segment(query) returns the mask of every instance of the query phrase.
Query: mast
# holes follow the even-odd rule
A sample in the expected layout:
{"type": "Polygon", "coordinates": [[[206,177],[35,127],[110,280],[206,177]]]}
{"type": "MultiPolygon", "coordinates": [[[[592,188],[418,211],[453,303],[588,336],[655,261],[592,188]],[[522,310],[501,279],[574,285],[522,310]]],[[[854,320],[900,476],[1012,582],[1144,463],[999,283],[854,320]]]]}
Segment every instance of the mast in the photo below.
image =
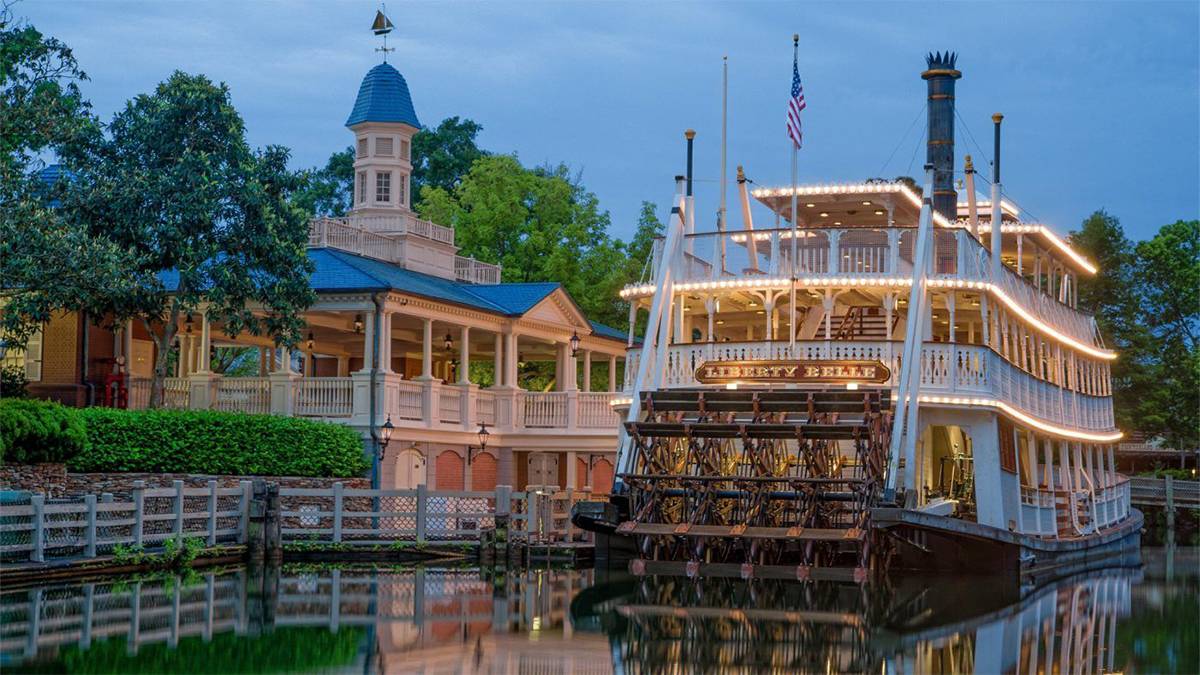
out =
{"type": "Polygon", "coordinates": [[[1000,140],[1001,122],[1004,116],[1000,113],[995,113],[992,117],[994,124],[994,148],[993,179],[991,187],[991,231],[990,235],[991,247],[991,277],[993,283],[998,283],[1002,273],[1002,220],[1001,197],[1000,160],[1000,140]]]}
{"type": "MultiPolygon", "coordinates": [[[[791,145],[791,245],[791,275],[790,301],[789,308],[790,315],[789,326],[789,353],[793,358],[796,353],[796,335],[797,331],[796,320],[797,250],[798,227],[797,199],[798,147],[794,139],[791,145]]],[[[798,34],[793,34],[794,64],[798,61],[798,34]]]]}
{"type": "Polygon", "coordinates": [[[727,112],[728,90],[728,58],[726,54],[723,58],[722,122],[722,126],[720,160],[721,164],[720,171],[720,203],[717,222],[720,239],[720,274],[724,273],[726,268],[727,244],[725,236],[727,212],[727,112]]]}

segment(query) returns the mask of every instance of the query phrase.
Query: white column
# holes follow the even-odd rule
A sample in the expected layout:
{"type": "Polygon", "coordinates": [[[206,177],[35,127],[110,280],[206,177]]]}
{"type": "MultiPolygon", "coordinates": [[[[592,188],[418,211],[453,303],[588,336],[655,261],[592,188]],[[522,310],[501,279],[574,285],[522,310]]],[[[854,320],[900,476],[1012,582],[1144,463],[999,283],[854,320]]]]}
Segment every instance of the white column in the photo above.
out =
{"type": "Polygon", "coordinates": [[[501,386],[505,384],[503,367],[504,361],[503,355],[504,349],[504,336],[501,332],[494,335],[494,355],[493,360],[494,386],[501,386]]]}
{"type": "Polygon", "coordinates": [[[952,289],[945,297],[948,313],[949,333],[949,343],[956,343],[955,325],[956,311],[956,294],[952,289]]]}
{"type": "Polygon", "coordinates": [[[575,451],[567,451],[566,456],[567,465],[566,472],[566,484],[563,489],[576,489],[577,485],[577,456],[575,451]]]}
{"type": "Polygon", "coordinates": [[[505,385],[510,387],[519,388],[518,370],[519,346],[519,336],[514,333],[505,335],[506,344],[505,355],[505,385]]]}
{"type": "Polygon", "coordinates": [[[420,377],[425,380],[432,379],[432,348],[433,334],[432,325],[433,323],[431,319],[422,319],[422,369],[420,377]]]}
{"type": "MultiPolygon", "coordinates": [[[[209,355],[211,351],[211,327],[207,316],[207,312],[201,313],[201,334],[200,351],[197,360],[197,373],[208,373],[210,365],[209,355]]],[[[126,357],[127,368],[131,366],[129,354],[127,352],[126,357]]]]}
{"type": "Polygon", "coordinates": [[[637,311],[637,300],[635,299],[630,301],[629,318],[628,327],[627,344],[628,348],[633,346],[635,338],[635,330],[637,311]]]}
{"type": "Polygon", "coordinates": [[[585,392],[591,392],[591,366],[592,368],[591,354],[591,350],[583,350],[583,379],[582,390],[585,392]]]}
{"type": "Polygon", "coordinates": [[[773,320],[775,312],[775,300],[771,299],[763,303],[765,321],[764,332],[764,336],[766,340],[770,341],[775,339],[773,320]]]}
{"type": "Polygon", "coordinates": [[[460,330],[460,351],[459,362],[460,360],[458,384],[469,384],[469,365],[470,361],[469,344],[469,327],[463,326],[460,330]]]}
{"type": "Polygon", "coordinates": [[[360,372],[370,372],[374,367],[374,355],[373,350],[375,342],[375,324],[373,312],[369,311],[364,313],[364,319],[363,364],[360,372]]]}
{"type": "MultiPolygon", "coordinates": [[[[611,393],[618,391],[616,380],[616,355],[610,355],[608,359],[608,376],[609,384],[608,391],[611,393]]],[[[590,479],[588,484],[590,485],[590,479]]]]}
{"type": "MultiPolygon", "coordinates": [[[[896,305],[897,293],[886,293],[883,298],[883,305],[885,312],[885,339],[889,341],[892,340],[893,327],[893,317],[896,305]]],[[[890,230],[889,237],[891,237],[890,230]]]]}
{"type": "Polygon", "coordinates": [[[379,368],[382,373],[391,373],[392,360],[391,356],[392,352],[392,313],[386,310],[382,312],[380,323],[380,361],[379,368]]]}

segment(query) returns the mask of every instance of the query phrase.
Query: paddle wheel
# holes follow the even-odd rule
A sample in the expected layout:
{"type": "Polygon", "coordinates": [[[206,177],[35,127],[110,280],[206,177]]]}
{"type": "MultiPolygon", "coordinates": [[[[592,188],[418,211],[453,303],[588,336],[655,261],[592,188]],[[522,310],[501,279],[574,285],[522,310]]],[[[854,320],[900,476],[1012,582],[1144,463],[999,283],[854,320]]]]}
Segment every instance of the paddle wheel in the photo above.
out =
{"type": "Polygon", "coordinates": [[[854,391],[821,389],[770,391],[652,391],[642,396],[642,420],[625,424],[633,445],[633,470],[621,476],[628,489],[629,516],[615,531],[635,539],[638,558],[630,564],[634,573],[671,573],[864,580],[868,570],[879,565],[870,526],[870,512],[884,486],[890,423],[890,394],[885,388],[854,391]]]}

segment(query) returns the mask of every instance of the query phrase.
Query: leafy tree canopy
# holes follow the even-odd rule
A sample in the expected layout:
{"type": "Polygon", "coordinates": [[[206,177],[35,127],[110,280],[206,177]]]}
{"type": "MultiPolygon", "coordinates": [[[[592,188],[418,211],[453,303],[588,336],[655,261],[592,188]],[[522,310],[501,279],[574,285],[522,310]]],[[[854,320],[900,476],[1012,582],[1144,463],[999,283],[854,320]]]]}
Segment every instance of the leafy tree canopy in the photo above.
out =
{"type": "Polygon", "coordinates": [[[302,310],[315,299],[308,285],[307,220],[303,211],[288,202],[299,181],[286,167],[288,150],[274,145],[255,152],[245,142],[243,121],[232,105],[228,88],[200,76],[176,72],[151,93],[135,96],[108,126],[106,133],[69,158],[76,176],[63,204],[66,217],[85,225],[92,236],[102,237],[136,254],[136,266],[127,270],[136,282],[113,290],[94,311],[141,319],[158,346],[155,379],[166,376],[168,354],[182,315],[204,310],[232,336],[242,332],[271,335],[282,344],[296,344],[303,328],[302,310]]]}
{"type": "Polygon", "coordinates": [[[45,36],[34,27],[14,19],[8,3],[0,8],[0,168],[0,301],[3,305],[2,328],[6,342],[22,345],[36,328],[50,319],[54,310],[83,308],[100,302],[110,289],[124,285],[131,276],[124,271],[133,261],[133,253],[64,219],[52,205],[61,194],[64,180],[49,188],[36,174],[46,165],[40,158],[49,153],[63,154],[93,136],[99,128],[88,103],[82,96],[77,83],[86,79],[69,48],[59,41],[45,36]]]}
{"type": "Polygon", "coordinates": [[[298,175],[299,186],[293,198],[293,203],[310,215],[339,217],[345,215],[352,205],[354,174],[354,148],[349,147],[331,155],[325,167],[301,171],[298,175]]]}

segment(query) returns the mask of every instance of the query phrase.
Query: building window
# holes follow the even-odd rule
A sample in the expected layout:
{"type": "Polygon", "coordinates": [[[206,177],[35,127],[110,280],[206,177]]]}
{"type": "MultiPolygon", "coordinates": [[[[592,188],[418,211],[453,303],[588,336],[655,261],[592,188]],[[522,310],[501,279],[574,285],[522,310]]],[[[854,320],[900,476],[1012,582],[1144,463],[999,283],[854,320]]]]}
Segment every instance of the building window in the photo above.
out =
{"type": "Polygon", "coordinates": [[[357,176],[358,188],[357,192],[358,196],[358,203],[365,203],[367,198],[367,172],[358,172],[357,176]]]}
{"type": "Polygon", "coordinates": [[[401,155],[401,159],[408,160],[410,159],[410,146],[409,141],[402,139],[400,145],[401,155]]]}
{"type": "Polygon", "coordinates": [[[397,184],[398,200],[398,204],[402,206],[408,206],[407,196],[408,176],[403,174],[402,174],[397,184]]]}
{"type": "Polygon", "coordinates": [[[375,201],[378,203],[390,203],[391,195],[391,172],[380,172],[376,174],[376,186],[375,201]]]}
{"type": "Polygon", "coordinates": [[[3,360],[0,366],[5,369],[16,368],[23,370],[26,380],[36,383],[42,379],[43,337],[40,327],[29,337],[24,348],[10,347],[6,350],[3,360]]]}
{"type": "Polygon", "coordinates": [[[393,139],[390,137],[382,137],[376,138],[375,145],[375,154],[378,156],[392,156],[394,148],[393,143],[393,139]]]}
{"type": "Polygon", "coordinates": [[[368,139],[365,137],[360,137],[357,142],[357,158],[363,158],[367,156],[368,144],[368,139]]]}

